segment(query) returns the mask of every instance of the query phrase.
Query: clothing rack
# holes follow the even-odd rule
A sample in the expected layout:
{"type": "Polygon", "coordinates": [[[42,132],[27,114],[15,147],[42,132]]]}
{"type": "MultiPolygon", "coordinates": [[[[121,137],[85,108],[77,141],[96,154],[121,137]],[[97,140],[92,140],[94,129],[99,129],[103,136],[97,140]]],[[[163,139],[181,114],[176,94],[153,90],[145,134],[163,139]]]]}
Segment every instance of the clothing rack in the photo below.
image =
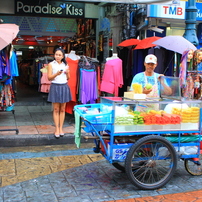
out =
{"type": "Polygon", "coordinates": [[[82,55],[80,57],[80,61],[84,61],[96,63],[100,63],[99,62],[96,58],[92,58],[88,56],[82,55]]]}
{"type": "MultiPolygon", "coordinates": [[[[6,77],[8,78],[4,80],[3,78],[1,81],[1,88],[0,93],[4,94],[4,97],[2,94],[1,103],[1,108],[0,112],[5,113],[12,112],[14,116],[14,101],[13,97],[15,93],[12,87],[12,83],[15,76],[19,76],[18,71],[17,61],[16,56],[14,50],[12,53],[12,57],[10,58],[10,45],[9,45],[0,51],[3,57],[1,69],[2,71],[2,75],[8,76],[6,77]],[[12,61],[10,64],[10,60],[9,59],[12,59],[12,61]],[[8,71],[4,71],[6,70],[6,67],[8,71]],[[3,66],[5,67],[3,69],[2,65],[3,66]],[[3,93],[1,92],[4,91],[3,93]]],[[[15,131],[17,135],[19,132],[19,130],[17,128],[13,129],[9,129],[9,128],[7,129],[0,129],[0,131],[15,131]]]]}
{"type": "Polygon", "coordinates": [[[39,60],[41,62],[48,63],[50,61],[54,60],[54,58],[50,56],[45,56],[37,58],[36,57],[36,61],[39,60]]]}

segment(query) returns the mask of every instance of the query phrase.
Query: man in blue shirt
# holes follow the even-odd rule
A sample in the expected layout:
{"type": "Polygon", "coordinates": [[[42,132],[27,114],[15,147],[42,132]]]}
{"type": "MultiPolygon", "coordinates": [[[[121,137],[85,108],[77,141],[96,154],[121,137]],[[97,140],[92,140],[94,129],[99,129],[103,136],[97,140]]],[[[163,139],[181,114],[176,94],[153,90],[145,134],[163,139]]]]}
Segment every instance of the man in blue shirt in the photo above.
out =
{"type": "MultiPolygon", "coordinates": [[[[134,77],[131,84],[130,90],[133,91],[133,89],[132,84],[137,83],[142,85],[142,89],[143,89],[142,93],[147,95],[147,97],[149,97],[158,98],[160,94],[160,76],[164,76],[163,74],[159,74],[154,72],[155,69],[157,65],[157,59],[155,55],[151,54],[150,54],[145,57],[144,65],[145,67],[145,71],[137,74],[134,77]]],[[[163,86],[164,90],[168,95],[172,94],[172,89],[167,85],[163,82],[161,82],[162,86],[163,86]]]]}

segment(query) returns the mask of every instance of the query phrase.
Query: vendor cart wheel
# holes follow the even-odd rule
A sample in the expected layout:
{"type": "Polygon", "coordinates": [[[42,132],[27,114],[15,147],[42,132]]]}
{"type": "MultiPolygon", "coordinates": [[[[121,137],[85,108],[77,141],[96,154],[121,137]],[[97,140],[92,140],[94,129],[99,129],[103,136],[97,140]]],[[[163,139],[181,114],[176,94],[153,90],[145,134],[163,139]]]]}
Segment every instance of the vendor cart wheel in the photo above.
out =
{"type": "Polygon", "coordinates": [[[117,163],[112,163],[113,166],[117,169],[123,172],[125,172],[125,163],[123,162],[118,163],[116,162],[117,163]]]}
{"type": "Polygon", "coordinates": [[[197,176],[202,175],[202,154],[200,154],[199,158],[189,159],[185,159],[184,164],[186,171],[190,174],[194,176],[197,176]]]}
{"type": "Polygon", "coordinates": [[[132,145],[127,154],[125,161],[125,167],[126,173],[130,181],[136,186],[141,189],[146,189],[148,190],[157,189],[165,185],[172,177],[176,169],[177,165],[177,155],[175,150],[171,142],[167,140],[163,137],[156,135],[148,135],[138,140],[132,145]]]}

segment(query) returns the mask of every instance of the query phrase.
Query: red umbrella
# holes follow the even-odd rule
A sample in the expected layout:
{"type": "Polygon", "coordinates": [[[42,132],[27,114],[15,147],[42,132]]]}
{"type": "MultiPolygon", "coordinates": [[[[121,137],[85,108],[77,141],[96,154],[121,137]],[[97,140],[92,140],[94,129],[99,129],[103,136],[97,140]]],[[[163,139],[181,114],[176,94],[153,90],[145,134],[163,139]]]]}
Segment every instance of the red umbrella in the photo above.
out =
{"type": "Polygon", "coordinates": [[[131,46],[137,45],[141,40],[137,39],[128,39],[126,40],[125,40],[118,44],[118,46],[126,47],[131,46]]]}
{"type": "Polygon", "coordinates": [[[153,42],[161,38],[162,37],[153,36],[151,37],[149,37],[144,39],[140,41],[134,49],[145,49],[150,48],[155,46],[157,45],[151,43],[153,42]]]}

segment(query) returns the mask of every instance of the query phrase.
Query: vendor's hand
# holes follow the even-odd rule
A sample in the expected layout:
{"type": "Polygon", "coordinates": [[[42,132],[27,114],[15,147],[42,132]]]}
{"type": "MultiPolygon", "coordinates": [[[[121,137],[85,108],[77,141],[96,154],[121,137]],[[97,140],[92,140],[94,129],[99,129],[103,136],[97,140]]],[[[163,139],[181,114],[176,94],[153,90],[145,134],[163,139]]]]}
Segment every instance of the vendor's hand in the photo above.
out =
{"type": "Polygon", "coordinates": [[[148,90],[149,89],[143,88],[143,94],[149,94],[152,90],[152,88],[148,90]]]}
{"type": "Polygon", "coordinates": [[[159,82],[160,80],[161,75],[162,76],[166,76],[164,74],[160,74],[158,77],[159,82]]]}
{"type": "Polygon", "coordinates": [[[159,80],[161,76],[166,76],[163,74],[159,74],[158,78],[159,80]]]}

